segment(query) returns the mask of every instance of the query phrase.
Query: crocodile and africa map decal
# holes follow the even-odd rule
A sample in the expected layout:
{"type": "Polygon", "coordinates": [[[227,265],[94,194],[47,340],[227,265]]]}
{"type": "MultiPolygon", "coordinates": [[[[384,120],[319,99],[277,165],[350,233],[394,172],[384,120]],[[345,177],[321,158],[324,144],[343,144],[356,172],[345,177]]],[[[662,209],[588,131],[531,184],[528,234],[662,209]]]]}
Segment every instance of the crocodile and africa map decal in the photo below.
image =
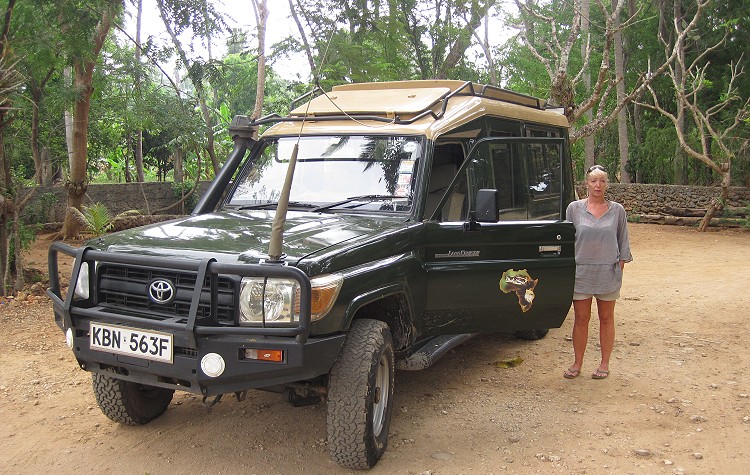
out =
{"type": "Polygon", "coordinates": [[[503,273],[499,283],[500,290],[505,293],[515,292],[522,312],[526,312],[532,307],[535,296],[534,289],[538,283],[538,279],[532,279],[526,269],[518,270],[510,269],[503,273]]]}

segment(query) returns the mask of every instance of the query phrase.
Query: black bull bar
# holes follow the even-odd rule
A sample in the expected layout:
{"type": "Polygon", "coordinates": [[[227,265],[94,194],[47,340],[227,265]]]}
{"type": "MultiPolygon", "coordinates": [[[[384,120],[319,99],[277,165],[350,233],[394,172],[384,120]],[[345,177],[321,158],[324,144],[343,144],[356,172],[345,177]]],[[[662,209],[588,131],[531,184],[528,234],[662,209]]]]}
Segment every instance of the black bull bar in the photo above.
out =
{"type": "Polygon", "coordinates": [[[99,262],[191,272],[195,272],[197,277],[186,324],[117,313],[111,313],[96,305],[96,292],[91,292],[89,299],[93,306],[75,306],[75,316],[94,318],[100,320],[113,319],[138,325],[155,325],[168,330],[186,332],[187,340],[195,347],[196,335],[268,336],[279,337],[294,337],[298,345],[305,345],[309,334],[311,315],[311,284],[306,274],[297,268],[275,264],[235,264],[219,263],[213,258],[198,260],[178,259],[99,251],[86,246],[77,248],[56,241],[49,247],[48,256],[50,285],[47,294],[52,301],[56,312],[61,315],[65,329],[75,328],[72,318],[73,300],[75,289],[83,264],[88,262],[91,281],[95,281],[95,262],[99,262]],[[218,298],[217,282],[219,274],[247,277],[285,278],[296,280],[300,288],[299,322],[296,326],[280,327],[201,326],[196,324],[197,315],[206,276],[210,277],[210,306],[212,315],[216,315],[218,298]],[[58,271],[58,252],[75,258],[70,278],[70,284],[66,295],[63,300],[58,271]]]}

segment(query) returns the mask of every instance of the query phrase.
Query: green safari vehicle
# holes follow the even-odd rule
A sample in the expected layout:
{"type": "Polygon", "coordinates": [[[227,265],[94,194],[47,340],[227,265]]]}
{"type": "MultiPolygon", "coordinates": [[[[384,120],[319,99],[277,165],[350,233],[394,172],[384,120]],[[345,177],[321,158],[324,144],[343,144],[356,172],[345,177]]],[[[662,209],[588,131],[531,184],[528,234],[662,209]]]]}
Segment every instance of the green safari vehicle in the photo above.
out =
{"type": "Polygon", "coordinates": [[[190,216],[93,239],[78,249],[56,242],[50,249],[50,290],[55,318],[82,368],[93,373],[93,388],[99,405],[108,418],[124,424],[144,424],[165,412],[176,390],[200,394],[209,405],[232,392],[241,401],[250,389],[278,390],[295,406],[326,401],[328,445],[332,459],[348,468],[372,468],[386,449],[393,410],[394,371],[426,369],[450,349],[481,332],[514,332],[523,339],[537,339],[563,323],[572,301],[574,278],[574,227],[564,220],[566,206],[574,199],[567,120],[539,99],[490,86],[450,80],[346,84],[299,99],[288,116],[271,115],[252,122],[245,116],[236,116],[230,129],[235,149],[190,216]],[[75,259],[69,287],[62,293],[57,271],[59,259],[75,259]],[[257,139],[260,126],[269,128],[257,139]]]}

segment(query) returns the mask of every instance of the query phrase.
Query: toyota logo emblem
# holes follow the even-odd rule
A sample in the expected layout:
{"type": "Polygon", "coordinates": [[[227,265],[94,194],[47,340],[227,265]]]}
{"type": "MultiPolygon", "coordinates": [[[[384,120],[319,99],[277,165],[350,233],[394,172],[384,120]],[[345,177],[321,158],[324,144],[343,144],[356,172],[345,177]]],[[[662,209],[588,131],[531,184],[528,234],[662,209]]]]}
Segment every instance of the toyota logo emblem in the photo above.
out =
{"type": "Polygon", "coordinates": [[[150,284],[148,290],[149,299],[158,304],[168,304],[175,298],[175,290],[173,284],[169,280],[161,279],[155,279],[150,284]]]}

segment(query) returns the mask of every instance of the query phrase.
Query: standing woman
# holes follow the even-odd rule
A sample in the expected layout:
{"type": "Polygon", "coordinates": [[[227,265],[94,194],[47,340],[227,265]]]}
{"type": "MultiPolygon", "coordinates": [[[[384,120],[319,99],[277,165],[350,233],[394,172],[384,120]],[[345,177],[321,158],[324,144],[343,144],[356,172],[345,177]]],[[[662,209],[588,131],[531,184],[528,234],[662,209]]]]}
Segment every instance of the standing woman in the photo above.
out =
{"type": "Polygon", "coordinates": [[[614,308],[620,293],[624,264],[632,261],[625,210],[621,204],[604,199],[608,183],[608,174],[602,165],[593,165],[586,173],[587,198],[570,203],[566,212],[566,219],[572,222],[575,228],[575,252],[576,272],[573,302],[575,319],[572,337],[575,357],[574,363],[563,373],[565,378],[572,379],[580,374],[588,338],[588,330],[593,297],[596,298],[600,329],[601,362],[592,375],[592,379],[605,379],[609,374],[609,362],[615,339],[614,308]]]}

